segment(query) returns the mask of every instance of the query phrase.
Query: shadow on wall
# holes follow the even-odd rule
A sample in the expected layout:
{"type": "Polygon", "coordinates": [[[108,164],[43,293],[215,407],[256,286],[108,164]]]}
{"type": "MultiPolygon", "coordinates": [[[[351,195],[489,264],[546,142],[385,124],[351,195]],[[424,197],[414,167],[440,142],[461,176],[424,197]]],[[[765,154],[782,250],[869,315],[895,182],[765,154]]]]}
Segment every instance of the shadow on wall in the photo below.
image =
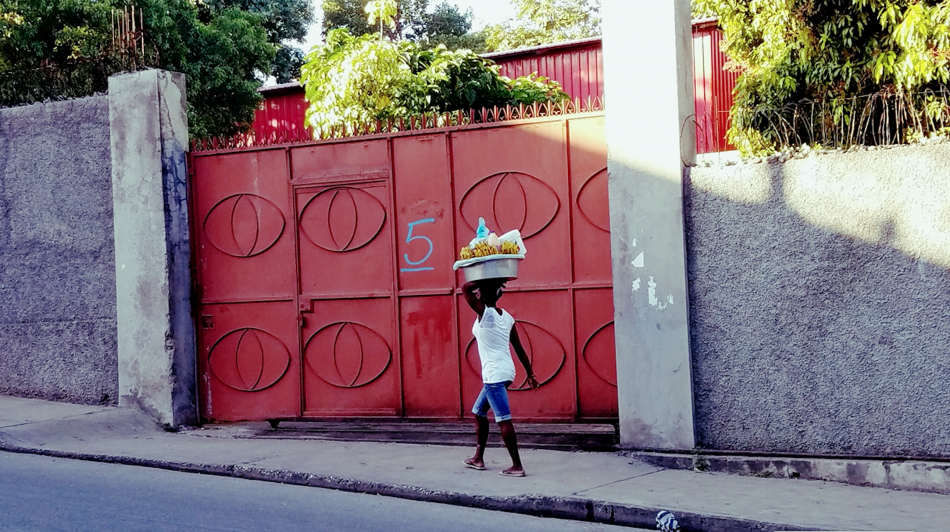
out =
{"type": "Polygon", "coordinates": [[[702,448],[772,452],[882,456],[950,457],[950,207],[950,149],[945,145],[814,155],[788,161],[692,169],[687,187],[686,212],[697,445],[702,448]]]}

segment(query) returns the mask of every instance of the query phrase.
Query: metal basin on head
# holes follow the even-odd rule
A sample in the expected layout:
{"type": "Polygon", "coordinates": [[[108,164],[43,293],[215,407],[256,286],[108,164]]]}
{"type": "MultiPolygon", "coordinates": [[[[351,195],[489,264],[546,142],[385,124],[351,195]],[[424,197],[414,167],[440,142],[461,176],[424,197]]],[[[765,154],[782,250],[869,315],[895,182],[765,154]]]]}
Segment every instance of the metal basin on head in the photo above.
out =
{"type": "Polygon", "coordinates": [[[461,268],[463,271],[467,282],[489,279],[495,279],[499,278],[503,279],[512,280],[518,278],[518,272],[519,262],[524,259],[520,257],[502,258],[493,258],[487,258],[483,262],[479,262],[461,268]]]}

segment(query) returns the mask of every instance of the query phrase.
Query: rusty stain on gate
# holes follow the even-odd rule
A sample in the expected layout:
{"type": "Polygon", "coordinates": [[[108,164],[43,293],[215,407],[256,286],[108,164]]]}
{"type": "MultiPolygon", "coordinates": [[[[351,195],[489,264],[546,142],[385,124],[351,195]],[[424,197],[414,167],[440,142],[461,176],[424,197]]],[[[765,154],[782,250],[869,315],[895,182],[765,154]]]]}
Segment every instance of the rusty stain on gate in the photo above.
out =
{"type": "Polygon", "coordinates": [[[501,305],[512,313],[542,386],[529,391],[519,367],[511,400],[520,419],[540,422],[616,418],[617,414],[606,160],[602,105],[596,102],[486,110],[349,128],[348,133],[326,132],[324,140],[239,137],[194,143],[191,157],[196,269],[200,315],[199,362],[201,415],[208,420],[351,417],[356,416],[455,419],[465,416],[481,384],[471,328],[474,317],[460,295],[461,278],[450,268],[459,248],[471,238],[479,216],[485,216],[494,231],[521,230],[529,250],[519,279],[511,283],[501,305]]]}

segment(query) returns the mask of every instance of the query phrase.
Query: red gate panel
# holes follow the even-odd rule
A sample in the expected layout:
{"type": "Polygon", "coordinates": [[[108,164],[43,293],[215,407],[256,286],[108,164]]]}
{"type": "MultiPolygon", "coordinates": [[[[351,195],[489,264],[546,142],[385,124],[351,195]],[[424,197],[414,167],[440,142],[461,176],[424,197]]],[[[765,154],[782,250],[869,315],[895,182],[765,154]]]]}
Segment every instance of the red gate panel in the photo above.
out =
{"type": "Polygon", "coordinates": [[[446,134],[436,134],[393,139],[393,154],[396,233],[396,259],[398,266],[404,402],[405,414],[412,417],[453,419],[459,417],[459,362],[456,330],[454,326],[454,274],[450,267],[455,259],[451,178],[447,154],[448,147],[446,134]]]}
{"type": "Polygon", "coordinates": [[[459,406],[459,360],[456,333],[453,324],[454,305],[452,296],[401,297],[401,312],[400,321],[402,345],[403,390],[406,416],[428,418],[456,418],[460,415],[459,406]]]}
{"type": "Polygon", "coordinates": [[[297,204],[299,231],[300,285],[302,294],[324,296],[352,296],[389,295],[393,290],[393,250],[389,216],[389,191],[384,183],[370,184],[348,184],[329,187],[297,189],[297,204]]]}
{"type": "Polygon", "coordinates": [[[293,298],[295,281],[293,223],[293,211],[287,208],[289,196],[285,152],[281,150],[261,151],[195,158],[195,203],[198,255],[198,274],[202,301],[254,301],[293,298]]]}
{"type": "Polygon", "coordinates": [[[579,407],[581,416],[587,418],[616,418],[618,413],[616,364],[612,289],[575,290],[575,320],[579,407]]]}
{"type": "Polygon", "coordinates": [[[385,183],[359,183],[316,188],[297,188],[301,297],[305,325],[302,329],[304,372],[304,414],[310,416],[365,415],[397,415],[401,414],[398,352],[394,324],[392,238],[389,211],[389,190],[385,183]]]}
{"type": "Polygon", "coordinates": [[[272,302],[268,303],[204,304],[202,308],[202,328],[199,345],[198,368],[202,380],[200,405],[203,417],[210,420],[257,420],[300,416],[300,378],[297,348],[296,311],[292,302],[272,302]]]}
{"type": "Polygon", "coordinates": [[[363,180],[381,177],[388,177],[390,173],[389,145],[387,140],[365,141],[355,141],[351,140],[291,149],[291,155],[293,180],[298,181],[316,181],[363,180]]]}
{"type": "Polygon", "coordinates": [[[467,244],[474,236],[479,217],[484,217],[490,230],[501,234],[512,229],[520,229],[529,254],[534,257],[545,257],[545,260],[524,260],[519,273],[520,279],[512,283],[511,287],[565,285],[571,282],[570,229],[568,212],[567,155],[564,122],[544,122],[514,127],[459,132],[452,135],[454,188],[457,206],[457,247],[467,244]]]}
{"type": "Polygon", "coordinates": [[[317,417],[369,415],[376,416],[396,416],[401,414],[398,352],[396,348],[393,303],[390,298],[368,299],[348,299],[312,301],[313,313],[306,316],[302,334],[304,369],[304,415],[317,417]]]}
{"type": "Polygon", "coordinates": [[[453,244],[453,209],[450,171],[447,156],[447,137],[443,134],[393,139],[394,184],[397,230],[397,258],[399,269],[399,288],[403,291],[439,291],[449,294],[454,285],[455,276],[451,268],[458,251],[453,244]]]}
{"type": "Polygon", "coordinates": [[[606,164],[606,145],[603,116],[570,121],[571,181],[573,230],[572,241],[574,252],[573,259],[575,283],[609,285],[612,281],[610,250],[610,222],[608,206],[608,178],[606,164]]]}
{"type": "Polygon", "coordinates": [[[575,290],[574,295],[575,329],[575,345],[577,360],[579,414],[585,418],[612,418],[618,415],[616,387],[616,365],[614,344],[611,260],[606,158],[606,146],[603,117],[592,117],[570,121],[572,188],[572,205],[575,290]]]}

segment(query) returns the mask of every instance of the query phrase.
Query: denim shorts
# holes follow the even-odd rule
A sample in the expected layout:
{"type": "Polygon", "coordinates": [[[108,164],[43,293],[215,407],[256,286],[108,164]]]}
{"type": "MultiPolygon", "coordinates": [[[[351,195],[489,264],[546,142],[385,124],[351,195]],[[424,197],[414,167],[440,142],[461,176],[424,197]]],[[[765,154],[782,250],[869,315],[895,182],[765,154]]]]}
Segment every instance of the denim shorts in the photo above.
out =
{"type": "Polygon", "coordinates": [[[483,417],[487,416],[489,409],[493,412],[496,422],[511,420],[511,415],[507,391],[507,387],[512,383],[508,382],[490,383],[484,383],[481,392],[476,400],[472,410],[473,414],[483,417]]]}

